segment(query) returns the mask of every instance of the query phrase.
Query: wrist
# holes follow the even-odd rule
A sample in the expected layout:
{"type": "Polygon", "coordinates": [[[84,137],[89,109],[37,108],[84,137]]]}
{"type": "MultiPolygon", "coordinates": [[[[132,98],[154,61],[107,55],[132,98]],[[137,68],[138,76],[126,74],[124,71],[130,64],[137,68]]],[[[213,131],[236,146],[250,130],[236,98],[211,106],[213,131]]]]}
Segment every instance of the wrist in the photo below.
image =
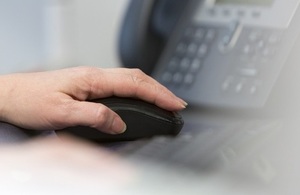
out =
{"type": "Polygon", "coordinates": [[[13,86],[10,80],[9,76],[0,76],[0,87],[1,91],[0,96],[0,121],[6,121],[6,116],[8,111],[7,107],[8,108],[9,101],[11,98],[11,94],[13,89],[12,86],[13,86]]]}

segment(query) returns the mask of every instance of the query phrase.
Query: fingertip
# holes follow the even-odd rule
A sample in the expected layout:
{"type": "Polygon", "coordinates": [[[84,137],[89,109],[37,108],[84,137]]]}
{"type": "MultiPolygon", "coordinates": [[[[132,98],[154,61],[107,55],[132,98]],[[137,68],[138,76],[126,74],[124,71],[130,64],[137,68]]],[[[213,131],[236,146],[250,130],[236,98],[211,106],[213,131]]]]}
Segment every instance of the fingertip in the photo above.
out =
{"type": "Polygon", "coordinates": [[[121,134],[123,133],[127,130],[127,126],[125,122],[119,117],[115,117],[115,118],[112,124],[110,133],[113,134],[121,134]]]}
{"type": "Polygon", "coordinates": [[[174,95],[175,96],[166,96],[161,98],[159,102],[157,101],[158,105],[157,103],[158,106],[167,110],[174,111],[178,111],[186,109],[188,105],[188,103],[182,99],[174,95]]]}
{"type": "Polygon", "coordinates": [[[186,109],[188,105],[189,104],[185,101],[179,98],[178,99],[179,103],[182,109],[186,109]]]}

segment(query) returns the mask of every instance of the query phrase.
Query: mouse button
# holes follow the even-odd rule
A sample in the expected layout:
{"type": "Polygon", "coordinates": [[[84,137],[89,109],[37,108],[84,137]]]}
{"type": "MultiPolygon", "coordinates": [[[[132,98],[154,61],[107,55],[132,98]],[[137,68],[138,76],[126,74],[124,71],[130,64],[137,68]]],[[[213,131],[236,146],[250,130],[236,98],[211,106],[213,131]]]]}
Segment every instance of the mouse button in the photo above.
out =
{"type": "Polygon", "coordinates": [[[155,105],[141,100],[130,98],[108,97],[110,98],[105,98],[96,100],[96,102],[101,103],[108,107],[114,111],[121,110],[130,110],[136,112],[142,112],[152,116],[155,117],[161,118],[163,120],[167,120],[171,121],[175,118],[174,117],[179,119],[180,121],[180,115],[176,115],[175,113],[165,110],[155,105]]]}
{"type": "Polygon", "coordinates": [[[123,110],[127,110],[130,112],[140,112],[153,117],[163,120],[165,120],[171,123],[175,123],[179,125],[183,125],[183,120],[181,116],[178,112],[174,112],[165,110],[155,105],[138,99],[128,98],[122,98],[113,96],[113,97],[106,98],[94,100],[97,102],[103,104],[111,109],[116,112],[123,110]]]}
{"type": "Polygon", "coordinates": [[[146,137],[152,137],[158,135],[177,135],[183,126],[164,120],[162,120],[159,118],[139,112],[131,112],[124,110],[117,112],[126,123],[127,127],[127,129],[124,134],[125,135],[127,134],[128,136],[133,137],[141,138],[146,137]]]}
{"type": "Polygon", "coordinates": [[[127,106],[121,106],[113,108],[111,109],[113,110],[117,113],[119,114],[121,112],[127,113],[126,116],[131,115],[135,115],[142,116],[144,118],[148,118],[148,120],[156,120],[162,122],[179,124],[183,123],[183,121],[181,117],[178,113],[172,112],[166,112],[157,107],[158,108],[156,108],[152,106],[150,107],[143,104],[139,105],[135,104],[137,105],[127,106]]]}
{"type": "Polygon", "coordinates": [[[151,116],[154,117],[158,118],[162,120],[166,120],[170,122],[173,122],[182,120],[180,115],[178,113],[166,110],[163,109],[155,105],[144,101],[138,100],[133,100],[129,99],[128,102],[127,101],[129,107],[126,109],[130,109],[131,108],[138,112],[141,112],[151,116]]]}

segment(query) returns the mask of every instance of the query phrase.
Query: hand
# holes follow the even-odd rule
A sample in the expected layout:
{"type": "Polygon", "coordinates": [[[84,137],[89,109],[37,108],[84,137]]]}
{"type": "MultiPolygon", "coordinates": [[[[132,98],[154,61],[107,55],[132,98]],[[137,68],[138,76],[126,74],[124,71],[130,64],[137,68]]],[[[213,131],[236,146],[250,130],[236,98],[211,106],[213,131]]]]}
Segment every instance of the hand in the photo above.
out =
{"type": "Polygon", "coordinates": [[[45,72],[12,74],[0,77],[0,86],[1,90],[0,99],[0,120],[17,125],[23,128],[41,130],[56,130],[71,126],[82,125],[88,126],[113,134],[121,133],[125,131],[126,125],[117,114],[102,104],[89,102],[88,100],[113,96],[128,97],[138,98],[147,101],[167,110],[177,111],[185,108],[187,104],[153,79],[140,71],[136,69],[126,69],[122,68],[108,69],[104,69],[89,67],[72,68],[45,72]]]}

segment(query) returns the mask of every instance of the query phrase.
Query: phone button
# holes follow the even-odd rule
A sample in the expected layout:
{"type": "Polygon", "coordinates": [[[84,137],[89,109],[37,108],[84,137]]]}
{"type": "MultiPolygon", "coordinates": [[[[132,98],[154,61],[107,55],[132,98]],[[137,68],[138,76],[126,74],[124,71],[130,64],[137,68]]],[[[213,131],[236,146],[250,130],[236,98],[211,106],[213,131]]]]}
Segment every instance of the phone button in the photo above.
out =
{"type": "Polygon", "coordinates": [[[217,33],[216,32],[214,29],[209,29],[206,34],[205,39],[205,41],[209,42],[214,40],[214,38],[215,38],[217,33]]]}
{"type": "Polygon", "coordinates": [[[206,56],[206,55],[208,51],[208,46],[205,44],[201,44],[198,50],[198,55],[199,57],[203,57],[206,56]]]}
{"type": "Polygon", "coordinates": [[[252,86],[251,86],[249,91],[251,95],[255,95],[253,94],[257,93],[257,87],[258,86],[254,85],[252,86]]]}
{"type": "Polygon", "coordinates": [[[238,71],[240,75],[250,77],[256,77],[258,74],[258,70],[253,68],[244,68],[242,69],[241,69],[238,71]]]}
{"type": "Polygon", "coordinates": [[[200,69],[202,65],[202,64],[201,60],[197,59],[194,59],[192,63],[190,68],[190,72],[198,72],[200,69]]]}
{"type": "Polygon", "coordinates": [[[235,92],[237,93],[241,93],[241,92],[244,88],[244,84],[245,83],[241,82],[237,84],[235,88],[235,92]]]}
{"type": "Polygon", "coordinates": [[[197,41],[198,39],[198,41],[203,39],[205,35],[205,30],[201,28],[199,28],[195,31],[195,35],[194,36],[197,41]]]}
{"type": "Polygon", "coordinates": [[[184,78],[182,74],[178,72],[179,73],[175,73],[173,76],[173,83],[177,85],[179,85],[184,82],[183,81],[184,78]]]}
{"type": "Polygon", "coordinates": [[[184,84],[187,86],[191,86],[193,83],[195,79],[195,76],[192,74],[191,73],[187,74],[184,78],[184,84]]]}
{"type": "Polygon", "coordinates": [[[274,33],[270,35],[268,39],[268,43],[273,44],[275,44],[279,42],[280,40],[280,36],[278,34],[274,33]]]}
{"type": "Polygon", "coordinates": [[[221,86],[222,91],[226,91],[229,90],[229,89],[233,83],[234,79],[234,77],[232,76],[228,76],[222,84],[222,88],[221,86]]]}
{"type": "Polygon", "coordinates": [[[191,62],[189,58],[183,58],[180,63],[180,70],[183,72],[185,72],[189,69],[191,62]]]}
{"type": "Polygon", "coordinates": [[[188,46],[187,50],[187,54],[192,56],[196,54],[198,47],[198,45],[194,43],[190,43],[188,46]]]}
{"type": "Polygon", "coordinates": [[[257,31],[252,31],[249,35],[248,39],[249,39],[250,42],[255,42],[261,38],[261,32],[257,31]]]}

